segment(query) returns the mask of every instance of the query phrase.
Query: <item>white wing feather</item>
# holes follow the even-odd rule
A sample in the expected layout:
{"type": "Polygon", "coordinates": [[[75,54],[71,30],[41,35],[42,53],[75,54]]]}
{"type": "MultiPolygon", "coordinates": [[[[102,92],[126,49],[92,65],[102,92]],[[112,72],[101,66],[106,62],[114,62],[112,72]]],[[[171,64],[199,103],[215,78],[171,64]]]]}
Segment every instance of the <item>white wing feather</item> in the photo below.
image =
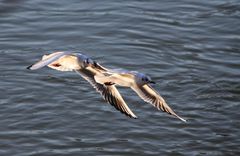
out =
{"type": "Polygon", "coordinates": [[[43,59],[34,64],[29,66],[28,68],[27,66],[28,69],[33,70],[39,69],[43,67],[48,65],[57,60],[63,56],[71,53],[69,52],[58,52],[54,53],[44,57],[43,55],[43,59]]]}

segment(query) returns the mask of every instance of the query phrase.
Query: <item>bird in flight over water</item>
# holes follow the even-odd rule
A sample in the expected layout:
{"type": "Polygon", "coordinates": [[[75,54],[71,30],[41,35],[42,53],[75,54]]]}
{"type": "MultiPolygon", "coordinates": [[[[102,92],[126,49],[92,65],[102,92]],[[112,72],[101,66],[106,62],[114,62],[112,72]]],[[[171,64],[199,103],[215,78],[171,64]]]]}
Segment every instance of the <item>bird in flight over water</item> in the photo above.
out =
{"type": "Polygon", "coordinates": [[[98,63],[87,56],[80,53],[66,52],[55,52],[48,55],[44,55],[41,60],[34,64],[30,65],[27,69],[36,70],[46,66],[53,69],[61,71],[74,71],[79,74],[95,88],[97,92],[101,94],[105,101],[106,101],[113,106],[118,110],[128,116],[132,118],[138,118],[131,110],[126,103],[117,89],[116,86],[128,87],[137,93],[138,96],[146,102],[151,104],[155,107],[160,110],[176,117],[185,122],[186,120],[177,115],[168,105],[158,92],[152,88],[151,83],[155,83],[150,77],[142,73],[134,71],[130,71],[119,69],[109,69],[104,67],[98,63]]]}

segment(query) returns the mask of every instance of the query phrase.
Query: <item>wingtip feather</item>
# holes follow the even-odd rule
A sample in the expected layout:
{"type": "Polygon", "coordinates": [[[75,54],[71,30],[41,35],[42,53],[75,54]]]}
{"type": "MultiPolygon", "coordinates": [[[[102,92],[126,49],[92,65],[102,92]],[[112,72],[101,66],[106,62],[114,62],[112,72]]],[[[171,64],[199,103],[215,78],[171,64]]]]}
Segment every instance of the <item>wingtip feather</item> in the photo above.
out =
{"type": "Polygon", "coordinates": [[[31,65],[27,67],[26,68],[26,69],[31,70],[31,68],[33,65],[34,64],[31,65]]]}
{"type": "Polygon", "coordinates": [[[135,116],[131,116],[131,118],[135,119],[139,118],[138,117],[134,115],[135,116]]]}
{"type": "Polygon", "coordinates": [[[177,115],[176,116],[177,118],[186,123],[188,121],[186,120],[181,117],[177,115]]]}

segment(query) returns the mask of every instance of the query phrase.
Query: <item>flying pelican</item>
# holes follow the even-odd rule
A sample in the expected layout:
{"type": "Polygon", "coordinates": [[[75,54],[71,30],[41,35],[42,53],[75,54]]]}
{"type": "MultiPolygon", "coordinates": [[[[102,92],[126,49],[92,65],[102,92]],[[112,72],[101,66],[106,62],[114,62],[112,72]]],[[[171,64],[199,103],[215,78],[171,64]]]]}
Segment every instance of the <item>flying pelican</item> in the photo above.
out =
{"type": "Polygon", "coordinates": [[[30,65],[27,69],[34,70],[47,66],[53,69],[61,71],[74,71],[78,73],[94,87],[103,97],[106,101],[112,105],[118,110],[128,116],[132,118],[137,118],[137,117],[126,104],[121,95],[117,90],[116,85],[125,87],[129,87],[135,91],[144,101],[151,104],[157,108],[174,116],[185,122],[186,120],[177,115],[168,105],[165,101],[150,85],[151,83],[155,83],[150,77],[138,72],[134,71],[128,71],[120,69],[108,69],[102,66],[87,56],[80,53],[64,52],[55,52],[48,55],[44,55],[41,60],[34,64],[30,65]]]}

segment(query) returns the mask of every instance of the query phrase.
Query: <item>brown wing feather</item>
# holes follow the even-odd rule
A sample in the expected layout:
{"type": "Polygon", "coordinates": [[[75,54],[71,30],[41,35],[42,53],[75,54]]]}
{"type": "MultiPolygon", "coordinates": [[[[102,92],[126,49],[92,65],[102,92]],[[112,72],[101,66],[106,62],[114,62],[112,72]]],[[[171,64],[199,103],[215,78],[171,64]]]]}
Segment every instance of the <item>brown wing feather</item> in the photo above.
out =
{"type": "Polygon", "coordinates": [[[86,80],[101,94],[105,101],[106,101],[113,106],[118,110],[124,114],[132,118],[137,118],[137,117],[130,109],[127,105],[118,91],[114,85],[108,86],[103,85],[96,82],[94,78],[94,73],[91,72],[91,71],[84,69],[83,69],[75,71],[78,73],[86,80]]]}
{"type": "Polygon", "coordinates": [[[144,101],[149,103],[156,107],[157,109],[161,109],[163,112],[167,112],[167,113],[176,117],[183,121],[187,121],[186,120],[178,116],[168,105],[165,101],[151,86],[147,84],[140,86],[136,85],[131,88],[144,100],[144,101]]]}

